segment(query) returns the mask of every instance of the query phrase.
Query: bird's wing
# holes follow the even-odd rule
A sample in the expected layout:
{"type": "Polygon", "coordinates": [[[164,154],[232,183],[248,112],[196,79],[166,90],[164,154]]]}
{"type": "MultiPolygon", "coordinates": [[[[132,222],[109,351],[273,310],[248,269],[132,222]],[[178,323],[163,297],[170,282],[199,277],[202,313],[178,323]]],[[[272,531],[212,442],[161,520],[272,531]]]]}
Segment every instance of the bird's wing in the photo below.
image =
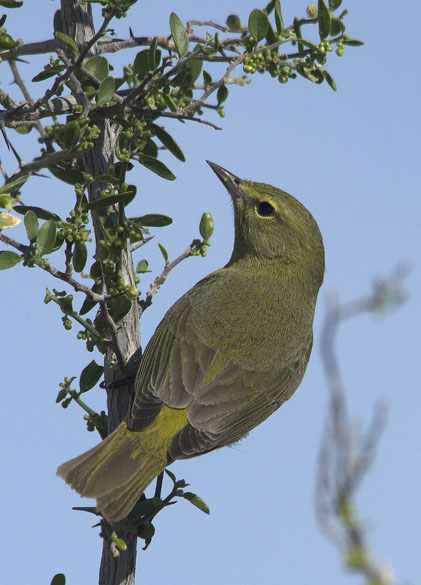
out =
{"type": "MultiPolygon", "coordinates": [[[[135,386],[136,390],[133,398],[128,421],[129,429],[141,430],[151,424],[164,404],[172,408],[181,409],[187,408],[188,424],[177,433],[170,442],[168,451],[172,459],[189,458],[238,441],[269,416],[286,400],[292,395],[303,377],[311,349],[311,332],[302,353],[289,363],[275,363],[271,371],[259,371],[259,363],[250,367],[240,363],[231,354],[229,345],[214,338],[228,339],[232,334],[228,329],[238,325],[222,321],[220,312],[208,298],[204,300],[201,290],[208,288],[220,275],[214,273],[202,281],[173,305],[159,325],[145,351],[137,376],[135,386]],[[215,328],[198,328],[196,318],[198,303],[204,301],[200,311],[215,311],[215,328]]],[[[280,347],[277,351],[281,357],[284,351],[280,347]]]]}

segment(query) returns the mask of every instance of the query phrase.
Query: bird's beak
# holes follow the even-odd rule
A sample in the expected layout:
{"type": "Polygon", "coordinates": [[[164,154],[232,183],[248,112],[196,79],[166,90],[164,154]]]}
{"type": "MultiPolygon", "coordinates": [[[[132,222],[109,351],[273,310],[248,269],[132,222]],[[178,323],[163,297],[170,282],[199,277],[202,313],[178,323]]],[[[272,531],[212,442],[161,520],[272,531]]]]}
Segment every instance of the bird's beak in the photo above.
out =
{"type": "Polygon", "coordinates": [[[230,172],[218,165],[210,161],[206,161],[224,185],[232,197],[233,201],[239,198],[243,199],[244,197],[240,187],[242,180],[230,172]]]}

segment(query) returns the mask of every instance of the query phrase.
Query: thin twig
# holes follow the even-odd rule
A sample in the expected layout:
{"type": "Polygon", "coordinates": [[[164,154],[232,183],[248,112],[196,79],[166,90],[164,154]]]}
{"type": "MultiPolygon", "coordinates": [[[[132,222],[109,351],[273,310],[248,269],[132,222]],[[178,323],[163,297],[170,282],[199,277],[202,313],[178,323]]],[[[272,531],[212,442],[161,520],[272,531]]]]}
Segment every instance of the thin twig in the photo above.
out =
{"type": "Polygon", "coordinates": [[[128,244],[127,247],[129,253],[133,253],[133,252],[147,243],[152,240],[156,236],[151,236],[141,240],[128,244]]]}
{"type": "MultiPolygon", "coordinates": [[[[92,289],[84,285],[65,273],[53,267],[49,264],[45,264],[35,258],[35,264],[53,276],[69,284],[75,291],[82,292],[91,300],[97,302],[103,302],[107,299],[103,295],[99,295],[91,290],[92,289]]],[[[0,232],[0,241],[16,249],[24,254],[29,252],[30,248],[16,241],[0,232]]]]}
{"type": "MultiPolygon", "coordinates": [[[[14,81],[21,91],[25,99],[30,105],[35,104],[26,86],[21,77],[16,65],[16,61],[10,60],[9,65],[13,75],[14,81]]],[[[35,122],[34,125],[44,140],[46,139],[47,147],[51,148],[51,144],[49,143],[48,138],[44,128],[40,122],[35,122]]]]}
{"type": "Polygon", "coordinates": [[[76,148],[70,151],[58,151],[46,157],[34,159],[33,161],[26,163],[21,163],[18,170],[10,177],[10,180],[15,180],[21,177],[32,173],[44,168],[52,167],[63,161],[76,159],[81,157],[82,153],[78,152],[76,148]]]}
{"type": "Polygon", "coordinates": [[[152,303],[152,298],[159,290],[162,285],[166,280],[169,274],[180,262],[189,257],[193,255],[193,246],[189,245],[186,250],[175,259],[171,262],[167,262],[164,269],[161,274],[157,276],[151,284],[149,289],[146,295],[146,299],[141,303],[142,311],[149,307],[152,303]]]}
{"type": "MultiPolygon", "coordinates": [[[[91,104],[84,91],[80,82],[77,78],[74,73],[70,73],[69,77],[75,88],[75,92],[82,102],[83,108],[82,116],[85,117],[87,116],[91,108],[91,104]]],[[[72,64],[70,60],[67,57],[64,51],[60,49],[57,49],[57,54],[66,66],[68,70],[71,68],[72,64]]]]}

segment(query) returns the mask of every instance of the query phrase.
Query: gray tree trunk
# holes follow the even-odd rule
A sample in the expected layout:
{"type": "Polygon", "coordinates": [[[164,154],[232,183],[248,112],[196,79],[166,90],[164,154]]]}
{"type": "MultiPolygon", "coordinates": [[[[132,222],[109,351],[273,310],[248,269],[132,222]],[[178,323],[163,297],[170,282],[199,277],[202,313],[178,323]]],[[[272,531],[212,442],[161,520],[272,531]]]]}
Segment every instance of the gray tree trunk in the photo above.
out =
{"type": "MultiPolygon", "coordinates": [[[[104,366],[104,379],[107,390],[108,424],[110,433],[123,419],[127,412],[130,393],[130,384],[115,388],[109,387],[114,381],[121,380],[136,371],[140,352],[140,329],[138,304],[134,302],[131,310],[117,325],[117,337],[121,355],[125,364],[123,369],[119,363],[113,350],[109,349],[105,355],[104,366]]],[[[112,555],[106,542],[104,543],[99,575],[99,585],[134,585],[137,537],[128,533],[124,538],[128,548],[117,557],[112,555]]],[[[71,0],[61,0],[61,4],[64,32],[73,38],[79,47],[91,39],[94,34],[94,26],[90,4],[71,0]]],[[[94,176],[108,173],[108,166],[113,160],[117,130],[106,121],[100,124],[101,136],[95,143],[95,147],[84,156],[84,170],[94,176]]],[[[122,270],[125,282],[135,285],[135,275],[130,252],[125,251],[122,260],[122,270]]],[[[91,187],[89,195],[90,199],[98,198],[103,185],[95,183],[91,187]]],[[[91,54],[95,54],[95,46],[91,49],[91,54]]],[[[95,234],[99,232],[94,223],[95,234]]]]}

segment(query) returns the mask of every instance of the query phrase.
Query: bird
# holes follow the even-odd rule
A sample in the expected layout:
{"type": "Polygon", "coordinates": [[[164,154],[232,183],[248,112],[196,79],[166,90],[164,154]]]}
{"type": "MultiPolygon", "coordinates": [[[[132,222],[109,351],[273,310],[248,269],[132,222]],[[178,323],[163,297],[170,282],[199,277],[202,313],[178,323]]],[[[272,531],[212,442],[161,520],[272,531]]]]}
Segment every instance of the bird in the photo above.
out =
{"type": "Polygon", "coordinates": [[[302,203],[284,191],[268,184],[243,180],[215,163],[207,161],[230,195],[233,206],[235,236],[232,254],[227,264],[202,279],[172,305],[158,326],[146,347],[137,372],[127,415],[124,421],[98,445],[59,466],[57,474],[82,496],[96,499],[96,510],[112,525],[127,517],[149,484],[173,461],[192,458],[239,442],[291,397],[302,381],[313,345],[313,322],[317,296],[324,277],[325,261],[323,239],[315,219],[302,203]]]}

